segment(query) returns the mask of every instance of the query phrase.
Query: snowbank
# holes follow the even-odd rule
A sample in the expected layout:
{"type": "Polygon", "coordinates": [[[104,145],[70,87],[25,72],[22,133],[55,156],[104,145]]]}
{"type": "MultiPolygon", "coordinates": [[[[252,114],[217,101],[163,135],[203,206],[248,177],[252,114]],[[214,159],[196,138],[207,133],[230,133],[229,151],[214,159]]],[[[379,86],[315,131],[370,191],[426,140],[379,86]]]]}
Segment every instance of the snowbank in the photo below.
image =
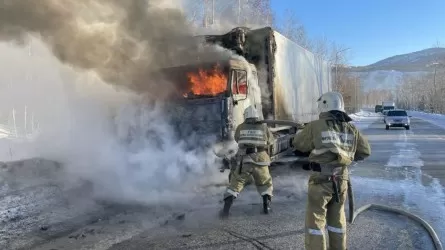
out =
{"type": "Polygon", "coordinates": [[[445,115],[441,114],[427,113],[419,111],[408,111],[409,115],[410,115],[413,117],[421,119],[431,123],[437,126],[441,127],[445,129],[445,115]]]}
{"type": "Polygon", "coordinates": [[[10,136],[11,134],[10,128],[9,130],[7,127],[6,127],[0,124],[0,139],[2,138],[6,138],[10,136]]]}
{"type": "Polygon", "coordinates": [[[362,130],[366,129],[372,124],[380,118],[381,118],[381,114],[367,111],[360,110],[362,111],[349,115],[354,121],[351,123],[354,123],[356,126],[357,127],[362,130]]]}

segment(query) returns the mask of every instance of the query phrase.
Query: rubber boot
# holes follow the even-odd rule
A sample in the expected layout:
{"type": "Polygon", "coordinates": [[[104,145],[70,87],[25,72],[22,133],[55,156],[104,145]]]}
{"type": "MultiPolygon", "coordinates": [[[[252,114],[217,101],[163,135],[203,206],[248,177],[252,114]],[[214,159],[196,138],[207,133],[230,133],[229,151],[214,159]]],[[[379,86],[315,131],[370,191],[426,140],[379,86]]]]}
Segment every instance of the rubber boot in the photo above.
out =
{"type": "Polygon", "coordinates": [[[235,197],[233,196],[229,196],[224,199],[224,205],[223,209],[220,214],[220,217],[223,218],[227,218],[229,215],[229,211],[235,197]]]}
{"type": "Polygon", "coordinates": [[[270,210],[271,196],[269,195],[265,195],[261,196],[263,197],[263,212],[266,214],[268,214],[270,210]]]}

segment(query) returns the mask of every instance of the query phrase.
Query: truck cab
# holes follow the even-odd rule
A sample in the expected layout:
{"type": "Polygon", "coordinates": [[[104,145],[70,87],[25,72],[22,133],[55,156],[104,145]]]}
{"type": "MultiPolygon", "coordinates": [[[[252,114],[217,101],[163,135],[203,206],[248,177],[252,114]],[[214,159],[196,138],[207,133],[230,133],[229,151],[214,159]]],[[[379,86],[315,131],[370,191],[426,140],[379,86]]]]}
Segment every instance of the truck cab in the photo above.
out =
{"type": "MultiPolygon", "coordinates": [[[[233,156],[237,152],[235,148],[227,145],[234,145],[234,135],[236,127],[244,121],[243,112],[249,105],[253,105],[259,110],[260,119],[264,119],[262,112],[261,91],[258,80],[256,66],[243,60],[231,59],[225,61],[209,62],[183,65],[169,68],[164,68],[153,74],[153,80],[162,81],[166,84],[171,83],[176,87],[173,97],[166,107],[169,118],[175,129],[178,137],[185,140],[193,138],[190,147],[211,146],[215,154],[222,159],[224,163],[221,170],[231,168],[237,165],[233,156]],[[198,140],[200,145],[195,145],[198,140]]],[[[288,154],[290,149],[289,140],[292,134],[296,133],[297,125],[291,122],[270,121],[264,121],[271,127],[275,137],[275,143],[268,149],[272,159],[279,158],[283,155],[288,154]]]]}
{"type": "Polygon", "coordinates": [[[157,79],[168,82],[173,82],[176,87],[168,109],[170,117],[177,128],[180,137],[194,134],[205,137],[209,135],[215,136],[217,141],[224,141],[233,138],[235,128],[244,121],[243,116],[244,110],[250,105],[254,105],[261,110],[261,94],[258,82],[257,72],[254,65],[238,59],[231,59],[229,60],[191,64],[162,69],[154,75],[157,79]]]}

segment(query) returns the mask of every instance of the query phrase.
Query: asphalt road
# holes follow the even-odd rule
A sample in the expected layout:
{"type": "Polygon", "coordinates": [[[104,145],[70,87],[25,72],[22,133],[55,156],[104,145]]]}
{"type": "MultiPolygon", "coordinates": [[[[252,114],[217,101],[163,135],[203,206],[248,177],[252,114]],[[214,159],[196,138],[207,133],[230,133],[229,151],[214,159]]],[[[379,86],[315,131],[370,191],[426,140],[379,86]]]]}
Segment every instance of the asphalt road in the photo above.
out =
{"type": "MultiPolygon", "coordinates": [[[[222,222],[217,215],[222,206],[221,198],[224,187],[215,186],[200,198],[196,198],[188,203],[153,206],[118,205],[93,202],[88,195],[88,187],[66,190],[60,189],[60,182],[55,182],[51,185],[35,183],[8,183],[4,181],[0,196],[1,215],[0,249],[189,249],[303,249],[307,172],[283,167],[274,169],[275,194],[272,213],[268,215],[261,214],[261,201],[254,187],[248,186],[234,204],[230,218],[222,222]]],[[[412,119],[411,130],[397,129],[385,130],[383,122],[378,120],[364,130],[372,145],[372,156],[366,161],[358,164],[352,168],[352,179],[357,207],[369,203],[376,203],[394,206],[413,212],[430,222],[441,238],[445,240],[445,197],[444,193],[445,177],[445,130],[418,119],[412,119]]],[[[349,249],[434,249],[428,235],[422,227],[406,218],[389,213],[377,211],[366,211],[358,217],[353,225],[348,225],[348,237],[349,249]]],[[[45,180],[58,179],[51,176],[45,180]]]]}

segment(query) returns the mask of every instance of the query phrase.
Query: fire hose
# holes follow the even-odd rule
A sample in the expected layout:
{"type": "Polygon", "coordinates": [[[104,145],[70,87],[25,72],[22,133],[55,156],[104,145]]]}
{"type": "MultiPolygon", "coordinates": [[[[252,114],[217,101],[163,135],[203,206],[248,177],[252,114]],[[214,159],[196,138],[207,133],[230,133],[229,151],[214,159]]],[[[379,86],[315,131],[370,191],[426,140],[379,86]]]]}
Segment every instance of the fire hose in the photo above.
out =
{"type": "Polygon", "coordinates": [[[405,216],[420,224],[427,231],[433,242],[435,249],[439,250],[443,250],[441,242],[437,234],[430,224],[425,221],[425,220],[414,214],[404,210],[384,205],[371,203],[365,205],[361,207],[354,211],[354,199],[352,187],[350,180],[347,182],[348,186],[348,195],[349,217],[348,219],[350,224],[352,224],[358,215],[363,212],[370,209],[374,209],[387,212],[391,212],[396,214],[405,216]]]}

